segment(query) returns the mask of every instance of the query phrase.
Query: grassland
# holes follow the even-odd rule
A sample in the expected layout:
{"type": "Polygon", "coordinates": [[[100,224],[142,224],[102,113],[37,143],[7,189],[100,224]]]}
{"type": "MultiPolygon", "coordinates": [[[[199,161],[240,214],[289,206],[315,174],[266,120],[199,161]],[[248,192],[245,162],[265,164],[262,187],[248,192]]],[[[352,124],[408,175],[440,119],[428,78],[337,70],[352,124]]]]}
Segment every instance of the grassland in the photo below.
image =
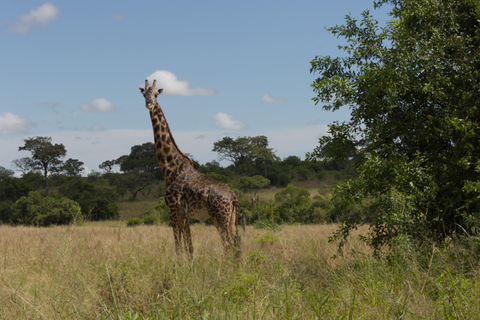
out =
{"type": "Polygon", "coordinates": [[[335,258],[337,247],[327,241],[336,225],[299,226],[285,226],[278,231],[248,228],[242,239],[242,256],[237,259],[224,255],[217,232],[212,226],[196,225],[192,229],[195,251],[193,259],[175,255],[171,229],[166,226],[143,226],[127,228],[123,222],[101,222],[77,226],[42,228],[0,226],[0,319],[456,319],[478,319],[480,307],[479,264],[462,258],[461,252],[450,249],[432,247],[430,257],[422,258],[409,251],[407,247],[390,260],[373,258],[368,247],[354,239],[343,256],[335,258]]]}

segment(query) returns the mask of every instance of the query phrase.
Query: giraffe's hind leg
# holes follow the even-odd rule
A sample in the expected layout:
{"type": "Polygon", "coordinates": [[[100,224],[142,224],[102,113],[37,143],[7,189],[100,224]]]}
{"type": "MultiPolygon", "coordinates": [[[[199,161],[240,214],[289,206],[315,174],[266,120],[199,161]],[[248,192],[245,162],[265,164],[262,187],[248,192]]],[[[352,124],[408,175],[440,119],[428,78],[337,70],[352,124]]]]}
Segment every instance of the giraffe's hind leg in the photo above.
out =
{"type": "Polygon", "coordinates": [[[181,209],[177,208],[171,208],[169,212],[171,224],[172,224],[174,236],[175,244],[175,249],[177,254],[180,254],[182,250],[182,237],[184,242],[185,248],[191,255],[193,252],[193,248],[191,240],[190,229],[188,222],[185,217],[181,209]]]}
{"type": "Polygon", "coordinates": [[[221,215],[213,215],[212,220],[221,237],[224,249],[227,254],[233,247],[237,245],[237,236],[235,232],[235,225],[232,219],[232,215],[224,214],[225,215],[219,214],[221,215]]]}
{"type": "Polygon", "coordinates": [[[193,256],[193,246],[191,234],[190,229],[190,225],[188,217],[187,218],[184,214],[183,216],[183,236],[185,248],[187,252],[188,252],[190,256],[193,256]]]}

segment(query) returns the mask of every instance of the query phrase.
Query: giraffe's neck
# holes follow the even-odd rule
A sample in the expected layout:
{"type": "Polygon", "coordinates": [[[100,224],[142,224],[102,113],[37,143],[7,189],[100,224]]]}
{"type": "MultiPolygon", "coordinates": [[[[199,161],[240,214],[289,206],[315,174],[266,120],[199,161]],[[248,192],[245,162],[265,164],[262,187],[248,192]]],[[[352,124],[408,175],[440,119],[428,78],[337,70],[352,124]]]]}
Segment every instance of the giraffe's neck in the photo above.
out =
{"type": "Polygon", "coordinates": [[[155,143],[156,156],[164,177],[168,186],[170,184],[176,179],[180,168],[185,162],[192,162],[185,154],[183,154],[177,146],[163,112],[157,100],[155,107],[153,107],[150,111],[155,143]]]}

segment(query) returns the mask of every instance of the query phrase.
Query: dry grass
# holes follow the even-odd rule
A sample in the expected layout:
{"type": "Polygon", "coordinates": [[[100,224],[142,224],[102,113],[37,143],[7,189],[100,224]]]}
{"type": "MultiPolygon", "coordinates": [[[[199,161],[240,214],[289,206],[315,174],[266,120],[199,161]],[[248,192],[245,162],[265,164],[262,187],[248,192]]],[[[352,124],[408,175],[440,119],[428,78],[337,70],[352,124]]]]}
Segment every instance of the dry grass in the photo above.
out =
{"type": "Polygon", "coordinates": [[[380,319],[421,318],[432,319],[478,315],[480,285],[478,279],[449,273],[439,274],[424,272],[409,263],[394,265],[372,258],[370,250],[361,242],[353,241],[349,250],[353,253],[341,258],[333,258],[337,247],[326,240],[337,226],[331,225],[301,226],[285,226],[279,232],[249,228],[242,238],[242,256],[237,259],[224,255],[217,232],[211,226],[195,225],[192,229],[195,252],[193,259],[175,255],[172,230],[165,226],[144,226],[128,228],[121,222],[108,222],[66,227],[41,228],[0,226],[0,250],[2,257],[0,268],[0,319],[198,319],[295,319],[380,319]]]}

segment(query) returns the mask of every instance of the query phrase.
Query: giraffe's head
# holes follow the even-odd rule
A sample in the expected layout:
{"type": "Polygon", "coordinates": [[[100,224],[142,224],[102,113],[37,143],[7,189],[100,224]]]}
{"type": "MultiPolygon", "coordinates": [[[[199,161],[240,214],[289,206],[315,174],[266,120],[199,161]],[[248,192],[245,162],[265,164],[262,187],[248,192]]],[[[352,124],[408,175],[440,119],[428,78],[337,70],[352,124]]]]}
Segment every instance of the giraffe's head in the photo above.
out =
{"type": "Polygon", "coordinates": [[[146,108],[150,110],[151,109],[155,106],[156,98],[158,95],[162,93],[163,89],[157,89],[156,86],[156,80],[153,81],[153,85],[150,87],[148,80],[145,80],[145,88],[139,88],[140,91],[143,95],[145,99],[146,107],[146,108]]]}

